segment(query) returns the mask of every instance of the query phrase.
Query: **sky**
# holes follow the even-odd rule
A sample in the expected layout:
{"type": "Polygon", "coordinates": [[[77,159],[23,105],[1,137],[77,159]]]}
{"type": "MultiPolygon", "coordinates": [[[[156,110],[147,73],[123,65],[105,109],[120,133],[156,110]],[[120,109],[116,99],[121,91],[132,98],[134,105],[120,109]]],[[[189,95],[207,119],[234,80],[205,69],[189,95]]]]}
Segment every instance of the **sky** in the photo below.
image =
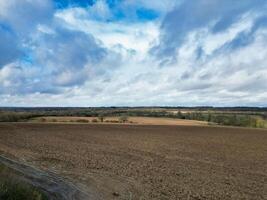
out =
{"type": "Polygon", "coordinates": [[[0,106],[267,106],[267,0],[162,0],[39,0],[0,0],[0,106]]]}

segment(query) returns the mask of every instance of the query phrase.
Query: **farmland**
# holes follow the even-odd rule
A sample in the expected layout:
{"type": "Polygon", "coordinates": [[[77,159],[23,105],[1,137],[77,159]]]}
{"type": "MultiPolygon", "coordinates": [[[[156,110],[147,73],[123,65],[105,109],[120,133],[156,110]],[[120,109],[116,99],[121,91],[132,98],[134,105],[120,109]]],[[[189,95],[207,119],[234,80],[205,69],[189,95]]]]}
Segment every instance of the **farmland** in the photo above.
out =
{"type": "Polygon", "coordinates": [[[64,108],[57,107],[53,108],[0,108],[0,122],[17,122],[38,121],[45,122],[43,121],[62,122],[77,122],[77,120],[83,120],[79,122],[92,122],[92,118],[96,123],[97,121],[109,123],[127,122],[125,121],[131,122],[131,120],[123,120],[121,119],[131,117],[133,122],[136,124],[144,124],[181,125],[184,123],[192,125],[196,123],[200,125],[207,124],[244,127],[261,128],[267,128],[267,108],[249,107],[234,107],[230,108],[224,107],[194,107],[190,108],[184,107],[114,107],[82,108],[64,108]],[[152,121],[146,118],[153,118],[152,121]],[[204,123],[200,123],[201,120],[204,123]]]}
{"type": "Polygon", "coordinates": [[[264,199],[267,195],[266,181],[267,177],[267,130],[261,129],[222,127],[214,127],[203,125],[166,125],[104,124],[50,123],[19,123],[0,123],[0,151],[2,155],[24,162],[44,170],[52,171],[62,177],[80,186],[86,191],[90,192],[95,199],[264,199]]]}
{"type": "MultiPolygon", "coordinates": [[[[185,120],[168,118],[164,118],[146,117],[127,117],[127,119],[125,122],[121,122],[120,117],[105,117],[101,123],[102,124],[122,124],[143,125],[186,125],[191,126],[208,125],[208,123],[207,122],[192,120],[185,120]]],[[[32,119],[30,122],[39,122],[56,123],[54,122],[63,123],[100,123],[99,119],[96,117],[69,117],[63,116],[59,117],[56,116],[52,117],[40,117],[32,119]]]]}

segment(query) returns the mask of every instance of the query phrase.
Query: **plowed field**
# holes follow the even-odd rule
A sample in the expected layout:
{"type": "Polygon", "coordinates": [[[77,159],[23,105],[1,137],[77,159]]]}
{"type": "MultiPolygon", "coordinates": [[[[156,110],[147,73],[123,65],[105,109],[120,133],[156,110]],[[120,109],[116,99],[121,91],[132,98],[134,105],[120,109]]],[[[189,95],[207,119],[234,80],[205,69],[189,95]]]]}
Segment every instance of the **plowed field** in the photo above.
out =
{"type": "Polygon", "coordinates": [[[80,186],[86,191],[90,191],[96,199],[169,199],[266,199],[267,195],[267,130],[200,126],[168,126],[138,125],[90,124],[16,123],[0,123],[0,154],[16,160],[20,160],[44,170],[52,171],[80,186]]]}

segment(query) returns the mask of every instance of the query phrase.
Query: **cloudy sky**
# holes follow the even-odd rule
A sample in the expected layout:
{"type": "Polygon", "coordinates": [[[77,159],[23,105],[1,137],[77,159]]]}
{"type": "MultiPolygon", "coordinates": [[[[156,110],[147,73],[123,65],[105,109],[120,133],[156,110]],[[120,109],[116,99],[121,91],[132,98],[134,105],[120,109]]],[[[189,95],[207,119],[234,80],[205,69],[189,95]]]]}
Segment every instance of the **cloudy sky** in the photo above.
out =
{"type": "Polygon", "coordinates": [[[225,106],[267,106],[267,0],[261,0],[146,0],[0,0],[0,106],[195,106],[202,105],[225,106]]]}

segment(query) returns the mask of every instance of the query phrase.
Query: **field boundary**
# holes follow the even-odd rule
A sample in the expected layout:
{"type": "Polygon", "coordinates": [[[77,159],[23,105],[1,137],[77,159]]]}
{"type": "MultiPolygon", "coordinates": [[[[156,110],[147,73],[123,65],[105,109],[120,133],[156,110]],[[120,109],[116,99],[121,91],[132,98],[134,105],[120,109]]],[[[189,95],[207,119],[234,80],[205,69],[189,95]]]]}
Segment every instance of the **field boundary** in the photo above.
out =
{"type": "Polygon", "coordinates": [[[24,164],[18,162],[0,155],[0,163],[10,169],[14,171],[16,176],[24,181],[29,184],[39,189],[47,195],[50,200],[82,200],[93,199],[91,196],[89,199],[89,195],[85,192],[80,190],[77,186],[57,176],[55,173],[42,171],[34,167],[24,164]]]}

